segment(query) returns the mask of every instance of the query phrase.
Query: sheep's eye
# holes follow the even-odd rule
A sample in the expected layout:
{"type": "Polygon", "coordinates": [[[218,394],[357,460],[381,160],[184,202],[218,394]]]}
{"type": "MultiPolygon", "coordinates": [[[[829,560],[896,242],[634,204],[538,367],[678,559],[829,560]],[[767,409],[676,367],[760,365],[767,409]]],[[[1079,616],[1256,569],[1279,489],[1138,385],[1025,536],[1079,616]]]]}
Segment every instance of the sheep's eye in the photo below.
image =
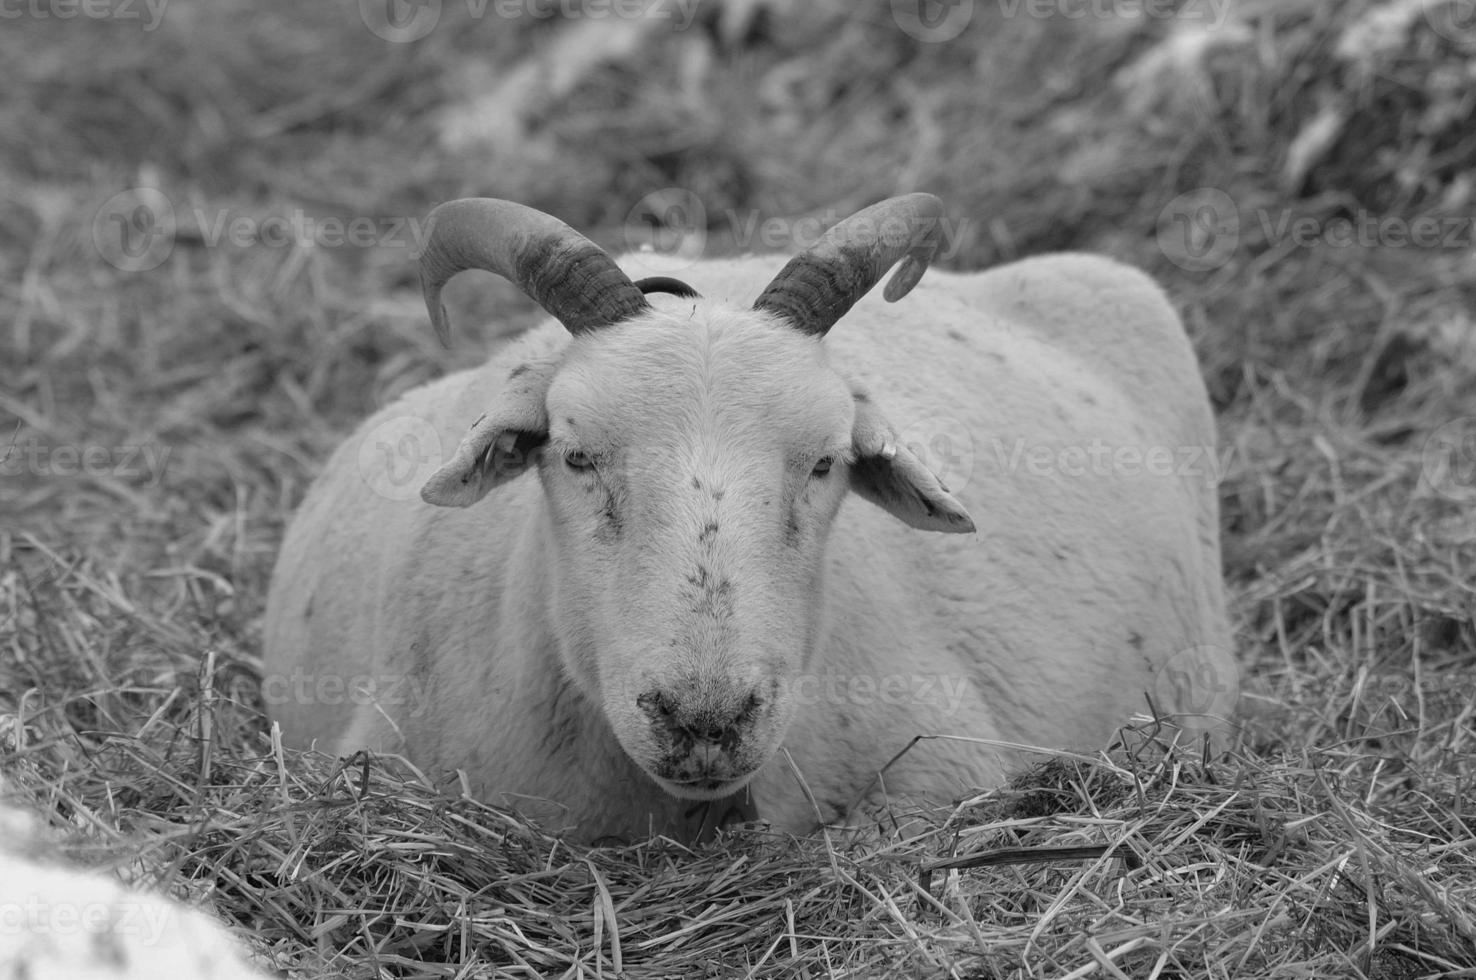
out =
{"type": "Polygon", "coordinates": [[[812,472],[812,476],[819,477],[826,475],[831,471],[834,461],[833,456],[826,456],[819,459],[816,463],[812,472]]]}
{"type": "Polygon", "coordinates": [[[564,462],[569,468],[577,470],[587,470],[593,467],[594,463],[592,456],[586,451],[575,449],[564,452],[563,456],[564,462]]]}

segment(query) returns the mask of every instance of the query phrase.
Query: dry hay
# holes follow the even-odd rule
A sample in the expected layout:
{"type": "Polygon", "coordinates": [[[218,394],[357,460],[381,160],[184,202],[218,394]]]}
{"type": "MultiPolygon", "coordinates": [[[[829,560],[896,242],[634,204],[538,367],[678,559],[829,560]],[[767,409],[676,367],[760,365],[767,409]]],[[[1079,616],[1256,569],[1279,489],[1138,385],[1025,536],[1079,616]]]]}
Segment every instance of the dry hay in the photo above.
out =
{"type": "MultiPolygon", "coordinates": [[[[1148,722],[1124,731],[1113,753],[1099,758],[1057,757],[1002,788],[945,808],[890,811],[874,826],[795,839],[748,829],[696,850],[660,839],[625,848],[571,848],[504,811],[477,802],[393,759],[299,755],[266,736],[253,710],[254,682],[239,665],[210,652],[206,677],[167,675],[64,700],[29,698],[25,723],[6,726],[6,766],[28,803],[71,830],[75,854],[144,870],[235,923],[270,960],[309,976],[663,976],[1248,976],[1344,975],[1425,976],[1469,966],[1476,941],[1476,876],[1468,828],[1450,814],[1439,778],[1394,805],[1354,755],[1331,750],[1302,758],[1205,760],[1195,746],[1148,722]]],[[[54,585],[81,605],[107,596],[75,568],[54,585]]]]}

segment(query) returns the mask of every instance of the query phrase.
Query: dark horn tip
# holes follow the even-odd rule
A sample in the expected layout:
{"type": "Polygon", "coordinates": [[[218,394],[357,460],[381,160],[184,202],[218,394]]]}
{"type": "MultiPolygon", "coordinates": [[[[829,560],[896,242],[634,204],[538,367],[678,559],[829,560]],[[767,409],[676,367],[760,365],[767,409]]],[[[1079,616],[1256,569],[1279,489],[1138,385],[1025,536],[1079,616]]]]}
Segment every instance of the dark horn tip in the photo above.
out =
{"type": "Polygon", "coordinates": [[[644,295],[655,293],[667,293],[686,298],[700,298],[700,293],[687,283],[673,277],[663,276],[653,276],[636,280],[634,284],[644,295]]]}
{"type": "Polygon", "coordinates": [[[898,267],[891,277],[884,289],[883,295],[886,302],[897,302],[908,294],[920,281],[928,266],[927,262],[908,256],[898,267]]]}

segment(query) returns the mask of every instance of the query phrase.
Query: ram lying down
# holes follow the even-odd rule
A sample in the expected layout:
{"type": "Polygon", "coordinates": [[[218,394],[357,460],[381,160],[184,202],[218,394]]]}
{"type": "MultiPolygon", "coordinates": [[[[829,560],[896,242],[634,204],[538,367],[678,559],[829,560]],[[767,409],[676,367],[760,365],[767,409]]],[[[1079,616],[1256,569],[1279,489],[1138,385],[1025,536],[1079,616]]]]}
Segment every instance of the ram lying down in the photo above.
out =
{"type": "Polygon", "coordinates": [[[20,809],[0,803],[0,979],[17,980],[264,980],[267,975],[249,967],[238,944],[221,924],[205,914],[154,893],[127,888],[115,878],[36,857],[47,849],[36,821],[20,809]]]}
{"type": "Polygon", "coordinates": [[[552,317],[483,363],[411,392],[367,421],[329,461],[288,530],[274,575],[265,622],[265,690],[289,742],[344,754],[362,749],[403,755],[425,772],[582,839],[701,836],[718,820],[757,816],[779,830],[801,832],[885,799],[947,798],[1000,780],[1030,746],[1095,750],[1148,702],[1192,731],[1214,730],[1233,703],[1234,667],[1223,605],[1214,474],[1162,460],[1214,460],[1215,428],[1196,361],[1178,318],[1151,279],[1107,259],[1075,254],[1040,257],[973,274],[924,273],[941,237],[938,199],[915,193],[859,211],[785,266],[766,256],[695,262],[676,279],[632,280],[619,262],[555,218],[510,202],[469,198],[436,208],[420,262],[429,315],[443,341],[450,333],[440,289],[462,269],[488,269],[522,286],[552,317]],[[919,734],[961,737],[921,743],[888,768],[891,758],[919,734]],[[953,454],[951,490],[928,466],[953,454]],[[865,295],[899,261],[883,298],[865,295]],[[419,497],[399,488],[419,472],[419,497]]]}

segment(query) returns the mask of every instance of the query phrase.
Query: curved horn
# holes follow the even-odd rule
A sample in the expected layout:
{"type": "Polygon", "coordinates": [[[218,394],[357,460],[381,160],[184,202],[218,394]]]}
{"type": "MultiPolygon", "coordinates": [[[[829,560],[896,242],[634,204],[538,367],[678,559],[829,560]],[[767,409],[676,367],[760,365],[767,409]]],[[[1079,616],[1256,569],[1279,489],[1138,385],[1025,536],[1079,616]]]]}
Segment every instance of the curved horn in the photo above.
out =
{"type": "Polygon", "coordinates": [[[942,202],[931,194],[915,193],[881,201],[837,223],[813,246],[791,260],[770,283],[754,304],[754,309],[778,313],[803,332],[822,337],[899,259],[906,259],[885,287],[884,298],[891,303],[903,298],[918,282],[938,248],[942,202]]]}
{"type": "Polygon", "coordinates": [[[435,332],[443,345],[449,345],[449,322],[440,296],[444,284],[458,272],[475,268],[494,272],[515,283],[574,335],[619,322],[649,307],[642,293],[602,249],[558,219],[537,210],[508,201],[488,198],[467,198],[440,204],[428,216],[429,235],[418,257],[422,290],[435,332]]]}

